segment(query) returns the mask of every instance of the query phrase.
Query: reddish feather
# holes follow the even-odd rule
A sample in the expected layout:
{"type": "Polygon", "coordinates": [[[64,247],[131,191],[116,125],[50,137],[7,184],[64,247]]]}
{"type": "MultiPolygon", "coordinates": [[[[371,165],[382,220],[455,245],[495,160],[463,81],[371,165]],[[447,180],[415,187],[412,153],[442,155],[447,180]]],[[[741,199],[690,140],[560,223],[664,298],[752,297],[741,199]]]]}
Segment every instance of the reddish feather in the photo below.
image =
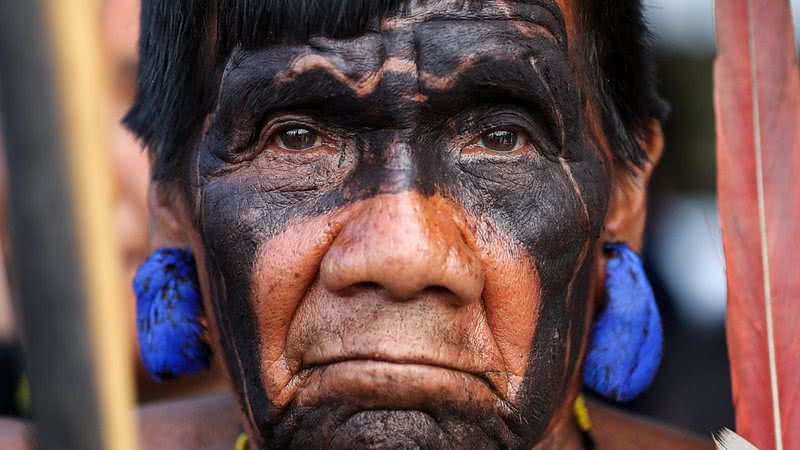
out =
{"type": "Polygon", "coordinates": [[[728,310],[727,327],[737,431],[762,450],[786,448],[800,449],[800,78],[788,0],[717,0],[715,12],[719,54],[715,66],[715,102],[717,127],[718,193],[728,280],[728,310]],[[769,277],[775,370],[770,369],[765,290],[765,271],[769,277]],[[757,154],[760,141],[763,196],[759,201],[757,154]],[[762,231],[766,233],[767,265],[762,262],[762,231]],[[780,437],[773,414],[777,404],[780,409],[780,437]],[[771,379],[777,379],[777,403],[772,389],[771,379]],[[763,209],[764,227],[761,222],[760,205],[763,209]]]}

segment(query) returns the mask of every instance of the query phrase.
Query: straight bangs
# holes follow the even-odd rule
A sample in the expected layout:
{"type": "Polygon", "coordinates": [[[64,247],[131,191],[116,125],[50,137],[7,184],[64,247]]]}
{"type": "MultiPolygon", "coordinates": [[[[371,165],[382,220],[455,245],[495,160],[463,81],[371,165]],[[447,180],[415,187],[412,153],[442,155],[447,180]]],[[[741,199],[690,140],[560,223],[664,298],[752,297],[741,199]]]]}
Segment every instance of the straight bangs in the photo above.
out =
{"type": "Polygon", "coordinates": [[[334,38],[345,38],[359,35],[371,30],[378,30],[382,19],[398,12],[409,0],[218,0],[217,26],[220,49],[224,54],[238,46],[245,49],[255,49],[268,43],[287,42],[302,42],[313,36],[322,36],[334,38]]]}

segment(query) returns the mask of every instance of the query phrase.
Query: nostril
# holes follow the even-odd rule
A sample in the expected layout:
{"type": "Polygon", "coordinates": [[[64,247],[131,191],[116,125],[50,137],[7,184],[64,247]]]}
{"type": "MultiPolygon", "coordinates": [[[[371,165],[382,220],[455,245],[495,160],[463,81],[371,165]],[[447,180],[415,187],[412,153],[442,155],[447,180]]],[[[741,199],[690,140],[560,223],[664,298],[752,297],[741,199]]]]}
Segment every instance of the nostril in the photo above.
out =
{"type": "Polygon", "coordinates": [[[434,285],[426,288],[426,291],[433,294],[442,295],[446,294],[453,295],[452,293],[447,287],[438,285],[434,285]]]}
{"type": "Polygon", "coordinates": [[[444,299],[449,302],[458,302],[455,294],[449,289],[443,286],[427,286],[420,290],[410,289],[399,289],[395,286],[386,286],[378,282],[366,281],[351,284],[339,290],[337,293],[344,297],[352,297],[367,292],[382,292],[390,297],[401,300],[412,300],[421,296],[434,297],[444,299]]]}
{"type": "Polygon", "coordinates": [[[395,287],[388,287],[376,282],[360,282],[346,287],[337,292],[344,297],[352,297],[367,292],[382,292],[395,300],[408,301],[413,301],[420,298],[437,299],[453,305],[459,305],[463,303],[453,291],[444,286],[435,285],[423,287],[422,289],[399,289],[395,287]]]}
{"type": "Polygon", "coordinates": [[[426,288],[422,293],[431,297],[440,299],[450,304],[458,306],[459,305],[463,305],[464,302],[460,300],[458,296],[451,290],[444,286],[434,285],[426,288]]]}
{"type": "Polygon", "coordinates": [[[339,293],[341,296],[348,297],[356,295],[361,292],[368,291],[374,291],[384,289],[381,285],[375,282],[368,282],[361,282],[349,285],[340,290],[339,293]]]}

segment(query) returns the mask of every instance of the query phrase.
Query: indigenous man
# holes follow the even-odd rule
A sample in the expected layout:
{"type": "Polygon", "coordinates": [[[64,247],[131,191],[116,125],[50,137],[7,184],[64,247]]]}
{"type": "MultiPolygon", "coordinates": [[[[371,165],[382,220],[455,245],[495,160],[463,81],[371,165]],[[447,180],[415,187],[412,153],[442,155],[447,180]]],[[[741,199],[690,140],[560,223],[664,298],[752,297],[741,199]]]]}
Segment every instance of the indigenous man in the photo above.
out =
{"type": "MultiPolygon", "coordinates": [[[[662,151],[661,121],[665,108],[656,94],[640,1],[538,0],[145,0],[142,12],[142,33],[136,102],[125,121],[150,150],[153,177],[149,195],[155,247],[166,247],[145,263],[139,301],[167,302],[168,310],[180,308],[195,294],[168,286],[191,286],[195,269],[210,348],[224,359],[232,393],[153,407],[143,412],[142,433],[145,448],[230,449],[237,443],[252,448],[376,448],[651,449],[708,448],[707,444],[592,404],[592,430],[574,417],[573,406],[584,385],[582,368],[598,348],[595,317],[614,299],[604,280],[619,276],[614,249],[629,256],[640,247],[645,214],[647,180],[662,151]],[[155,282],[169,288],[148,294],[155,282]],[[190,268],[170,280],[175,268],[190,268]]],[[[180,359],[196,346],[183,337],[175,342],[165,337],[152,352],[180,359]]],[[[179,368],[153,363],[156,376],[177,375],[179,368]]],[[[139,319],[145,334],[162,325],[146,314],[139,319]]],[[[644,282],[633,267],[623,275],[636,287],[644,282]]],[[[629,391],[619,385],[608,392],[627,399],[629,391]]]]}

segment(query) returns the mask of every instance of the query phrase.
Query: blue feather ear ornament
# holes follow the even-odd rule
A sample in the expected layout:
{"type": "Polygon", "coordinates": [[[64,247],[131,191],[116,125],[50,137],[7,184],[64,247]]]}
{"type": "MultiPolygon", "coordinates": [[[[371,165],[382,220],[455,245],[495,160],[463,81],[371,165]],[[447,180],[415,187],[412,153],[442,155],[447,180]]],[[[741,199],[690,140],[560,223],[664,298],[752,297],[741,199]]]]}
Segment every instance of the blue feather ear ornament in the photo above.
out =
{"type": "Polygon", "coordinates": [[[606,289],[607,303],[593,324],[591,340],[584,365],[583,374],[584,385],[601,396],[620,402],[632,400],[651,384],[659,367],[662,353],[663,337],[660,317],[651,286],[646,276],[640,257],[624,243],[608,243],[603,248],[609,256],[607,263],[606,289]]]}
{"type": "Polygon", "coordinates": [[[134,278],[133,285],[137,301],[137,329],[140,352],[144,366],[155,381],[168,380],[207,369],[210,361],[210,351],[198,280],[193,256],[190,251],[173,248],[161,248],[152,253],[139,268],[134,278]]]}

